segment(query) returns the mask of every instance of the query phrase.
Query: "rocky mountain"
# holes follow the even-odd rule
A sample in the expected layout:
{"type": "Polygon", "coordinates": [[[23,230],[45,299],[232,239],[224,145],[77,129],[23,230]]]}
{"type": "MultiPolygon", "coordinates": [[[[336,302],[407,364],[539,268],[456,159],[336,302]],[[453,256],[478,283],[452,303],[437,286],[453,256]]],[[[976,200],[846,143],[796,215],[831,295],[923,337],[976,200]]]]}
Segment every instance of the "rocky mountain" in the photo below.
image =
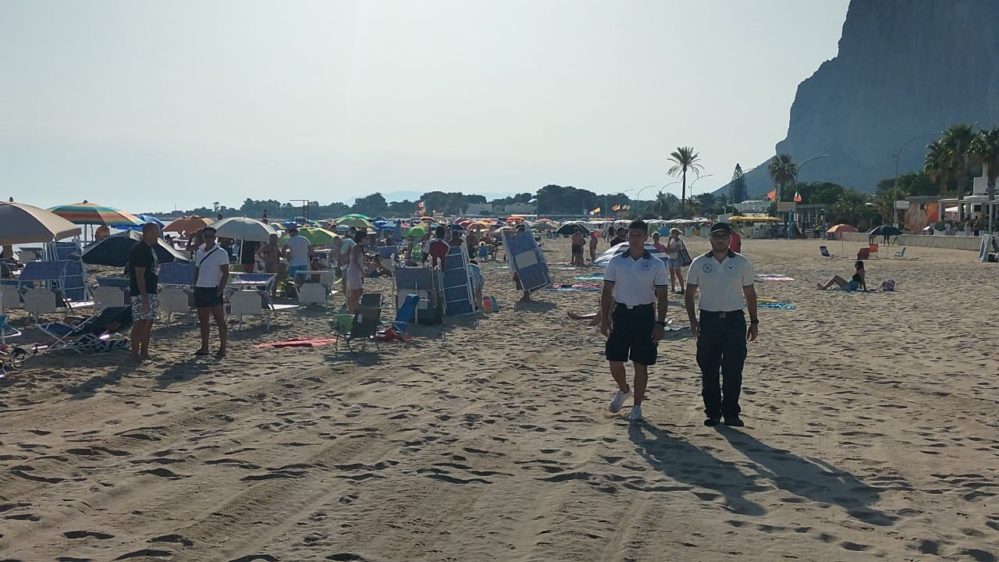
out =
{"type": "MultiPolygon", "coordinates": [[[[934,133],[960,122],[977,123],[976,128],[999,127],[999,0],[853,0],[850,4],[839,44],[838,56],[822,64],[814,74],[799,85],[791,110],[787,137],[776,145],[776,153],[789,153],[797,164],[822,154],[829,155],[810,162],[800,171],[799,181],[829,181],[871,192],[879,180],[895,176],[895,153],[901,149],[899,162],[901,173],[921,169],[926,145],[935,139],[934,133]]],[[[757,196],[773,188],[764,163],[746,174],[750,196],[757,196]]]]}

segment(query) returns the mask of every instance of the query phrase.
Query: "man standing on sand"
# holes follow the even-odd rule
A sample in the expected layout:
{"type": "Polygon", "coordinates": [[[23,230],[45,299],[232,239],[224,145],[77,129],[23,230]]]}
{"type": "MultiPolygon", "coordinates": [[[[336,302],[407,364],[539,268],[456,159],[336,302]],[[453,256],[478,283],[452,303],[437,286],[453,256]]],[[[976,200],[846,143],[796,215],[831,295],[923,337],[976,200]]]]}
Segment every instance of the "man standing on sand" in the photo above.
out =
{"type": "Polygon", "coordinates": [[[142,240],[135,245],[129,255],[128,267],[133,325],[130,336],[132,356],[137,361],[148,359],[152,324],[158,313],[158,259],[154,249],[160,234],[160,228],[154,223],[145,223],[142,228],[142,240]]]}
{"type": "Polygon", "coordinates": [[[642,421],[642,405],[648,380],[648,366],[655,364],[657,357],[657,343],[663,338],[668,308],[668,280],[664,262],[645,251],[645,243],[648,238],[648,226],[644,221],[634,220],[627,230],[628,251],[614,256],[607,265],[601,301],[601,333],[608,337],[605,348],[611,374],[618,387],[609,405],[609,410],[613,413],[620,411],[624,401],[632,393],[626,380],[625,364],[630,358],[634,367],[634,401],[629,420],[642,421]]]}
{"type": "Polygon", "coordinates": [[[711,251],[694,259],[688,271],[685,305],[692,333],[697,339],[696,359],[702,373],[702,395],[706,413],[705,426],[716,426],[723,417],[725,425],[739,427],[745,426],[740,417],[739,399],[741,391],[743,365],[747,355],[747,341],[754,341],[758,335],[757,297],[755,292],[753,266],[747,258],[730,250],[732,227],[728,223],[720,222],[712,226],[710,232],[711,251]],[[699,292],[700,316],[698,320],[695,309],[695,295],[699,292]],[[750,319],[748,330],[743,310],[744,300],[750,319]],[[719,388],[719,369],[723,385],[719,388]]]}
{"type": "Polygon", "coordinates": [[[214,317],[219,332],[220,346],[216,354],[218,358],[225,357],[227,342],[227,328],[223,303],[224,290],[229,274],[229,256],[225,249],[216,243],[216,229],[206,226],[203,232],[204,245],[198,249],[195,258],[195,277],[194,300],[199,319],[201,338],[201,347],[194,355],[209,355],[210,317],[214,317]]]}

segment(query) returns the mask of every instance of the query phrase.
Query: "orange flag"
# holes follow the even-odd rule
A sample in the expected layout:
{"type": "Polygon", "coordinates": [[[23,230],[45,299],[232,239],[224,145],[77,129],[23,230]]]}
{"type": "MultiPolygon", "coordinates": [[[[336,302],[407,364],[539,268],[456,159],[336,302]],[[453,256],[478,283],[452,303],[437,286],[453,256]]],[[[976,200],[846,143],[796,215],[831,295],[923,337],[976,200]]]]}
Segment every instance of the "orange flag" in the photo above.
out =
{"type": "Polygon", "coordinates": [[[776,189],[773,190],[767,193],[767,198],[772,201],[776,199],[777,195],[776,189]]]}
{"type": "Polygon", "coordinates": [[[801,203],[803,200],[799,192],[796,191],[793,200],[796,203],[801,203]]]}

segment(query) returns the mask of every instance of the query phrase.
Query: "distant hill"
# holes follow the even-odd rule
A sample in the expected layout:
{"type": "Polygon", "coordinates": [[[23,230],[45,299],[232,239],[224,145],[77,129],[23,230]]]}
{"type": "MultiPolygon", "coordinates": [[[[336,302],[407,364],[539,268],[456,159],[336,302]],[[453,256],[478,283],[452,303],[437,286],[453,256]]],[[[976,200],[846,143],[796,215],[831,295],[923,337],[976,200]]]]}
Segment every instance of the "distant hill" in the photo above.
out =
{"type": "MultiPolygon", "coordinates": [[[[434,190],[429,188],[421,191],[416,191],[402,190],[382,193],[383,197],[389,202],[395,202],[407,200],[413,201],[417,201],[423,194],[434,190]]],[[[455,192],[460,191],[466,195],[484,195],[488,201],[505,198],[515,195],[520,192],[479,192],[457,189],[441,189],[441,191],[450,192],[455,192]]]]}
{"type": "MultiPolygon", "coordinates": [[[[999,0],[852,0],[840,38],[838,56],[822,64],[814,74],[799,85],[791,110],[787,137],[776,145],[776,153],[789,153],[798,164],[821,153],[829,156],[809,163],[801,172],[799,181],[829,181],[871,193],[879,180],[895,176],[895,151],[913,137],[942,130],[956,123],[977,123],[976,128],[999,127],[999,0]]],[[[935,139],[930,135],[907,144],[899,157],[901,173],[921,168],[926,146],[935,139]]],[[[750,196],[755,198],[773,187],[764,162],[745,174],[750,196]]]]}

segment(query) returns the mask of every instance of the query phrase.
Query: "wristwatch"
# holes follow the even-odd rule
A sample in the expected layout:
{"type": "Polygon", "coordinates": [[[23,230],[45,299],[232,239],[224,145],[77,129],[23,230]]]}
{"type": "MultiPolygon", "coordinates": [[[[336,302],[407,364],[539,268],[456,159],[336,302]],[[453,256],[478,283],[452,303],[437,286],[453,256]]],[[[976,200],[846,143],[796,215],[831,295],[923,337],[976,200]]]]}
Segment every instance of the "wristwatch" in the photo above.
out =
{"type": "Polygon", "coordinates": [[[756,325],[754,324],[759,324],[759,320],[757,319],[752,319],[750,320],[750,324],[756,325]]]}

